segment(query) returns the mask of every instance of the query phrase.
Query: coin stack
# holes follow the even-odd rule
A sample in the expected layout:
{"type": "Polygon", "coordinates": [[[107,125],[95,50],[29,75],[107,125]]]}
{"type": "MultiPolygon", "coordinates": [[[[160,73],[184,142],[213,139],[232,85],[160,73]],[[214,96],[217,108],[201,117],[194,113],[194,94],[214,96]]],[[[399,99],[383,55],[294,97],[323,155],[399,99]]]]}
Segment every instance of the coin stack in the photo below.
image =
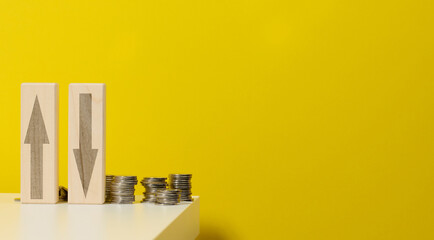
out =
{"type": "Polygon", "coordinates": [[[106,196],[105,200],[108,204],[111,200],[111,191],[110,187],[111,189],[111,184],[114,178],[114,175],[106,175],[106,185],[105,190],[106,190],[105,192],[106,196]]]}
{"type": "Polygon", "coordinates": [[[59,201],[68,201],[68,189],[62,186],[59,186],[59,201]]]}
{"type": "Polygon", "coordinates": [[[170,188],[172,189],[176,189],[181,191],[180,196],[180,200],[183,201],[192,201],[191,182],[192,174],[170,174],[169,176],[170,184],[170,188]]]}
{"type": "Polygon", "coordinates": [[[145,187],[144,198],[142,202],[156,202],[156,193],[158,190],[162,190],[166,189],[167,185],[167,178],[149,177],[145,177],[141,182],[141,184],[145,187]]]}
{"type": "Polygon", "coordinates": [[[137,180],[137,176],[114,176],[113,180],[111,183],[110,191],[111,195],[111,202],[113,203],[126,204],[130,204],[134,202],[135,201],[135,197],[134,192],[135,192],[135,188],[134,188],[138,181],[137,180]]]}
{"type": "Polygon", "coordinates": [[[174,189],[165,189],[163,190],[158,190],[156,193],[156,202],[157,204],[170,205],[175,205],[179,203],[180,201],[180,190],[174,189]]]}

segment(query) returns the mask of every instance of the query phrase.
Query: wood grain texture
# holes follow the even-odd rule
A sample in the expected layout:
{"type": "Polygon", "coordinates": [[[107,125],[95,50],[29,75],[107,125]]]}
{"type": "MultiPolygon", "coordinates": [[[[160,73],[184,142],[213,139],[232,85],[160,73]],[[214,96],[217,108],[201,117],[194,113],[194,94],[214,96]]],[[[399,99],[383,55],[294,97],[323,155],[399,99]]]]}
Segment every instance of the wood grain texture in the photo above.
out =
{"type": "Polygon", "coordinates": [[[53,83],[25,83],[21,85],[21,203],[56,203],[58,200],[58,85],[53,83]]]}
{"type": "Polygon", "coordinates": [[[68,184],[68,202],[80,204],[103,204],[105,199],[105,84],[70,84],[69,89],[69,124],[68,159],[68,171],[69,175],[68,184]]]}

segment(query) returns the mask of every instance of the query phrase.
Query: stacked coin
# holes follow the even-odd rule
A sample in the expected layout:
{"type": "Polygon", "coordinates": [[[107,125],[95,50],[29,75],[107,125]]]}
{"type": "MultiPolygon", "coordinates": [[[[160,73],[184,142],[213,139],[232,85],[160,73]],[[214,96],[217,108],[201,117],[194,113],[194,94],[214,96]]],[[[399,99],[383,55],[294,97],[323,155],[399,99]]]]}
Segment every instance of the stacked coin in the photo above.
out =
{"type": "Polygon", "coordinates": [[[158,190],[156,193],[156,202],[157,204],[170,205],[175,205],[179,203],[180,201],[180,190],[174,189],[165,189],[163,190],[158,190]]]}
{"type": "Polygon", "coordinates": [[[134,194],[135,188],[134,188],[138,181],[137,180],[137,176],[114,176],[113,180],[111,183],[110,191],[111,195],[111,202],[114,203],[119,203],[124,204],[133,203],[135,200],[135,196],[134,194]]]}
{"type": "Polygon", "coordinates": [[[59,201],[68,201],[68,189],[62,186],[59,186],[59,201]]]}
{"type": "Polygon", "coordinates": [[[181,192],[180,200],[183,201],[192,201],[191,182],[192,174],[170,174],[169,176],[170,184],[170,188],[180,190],[181,192]]]}
{"type": "Polygon", "coordinates": [[[144,198],[142,202],[156,202],[156,193],[158,190],[162,190],[166,189],[167,185],[167,181],[166,183],[167,178],[149,177],[145,177],[141,182],[141,184],[145,187],[144,198]]]}
{"type": "Polygon", "coordinates": [[[106,175],[106,179],[105,196],[106,196],[105,200],[108,204],[111,200],[111,194],[110,192],[111,184],[114,178],[114,175],[106,175]]]}

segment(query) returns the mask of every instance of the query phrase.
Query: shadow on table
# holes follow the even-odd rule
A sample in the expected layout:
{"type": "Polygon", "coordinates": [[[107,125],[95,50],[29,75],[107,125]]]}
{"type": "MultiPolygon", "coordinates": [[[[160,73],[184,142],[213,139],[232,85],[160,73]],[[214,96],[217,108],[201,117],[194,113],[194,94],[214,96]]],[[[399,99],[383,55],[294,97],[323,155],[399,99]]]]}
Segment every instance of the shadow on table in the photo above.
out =
{"type": "Polygon", "coordinates": [[[223,229],[221,229],[215,226],[209,225],[201,225],[200,228],[200,233],[197,239],[195,240],[224,240],[229,239],[229,238],[223,229]]]}

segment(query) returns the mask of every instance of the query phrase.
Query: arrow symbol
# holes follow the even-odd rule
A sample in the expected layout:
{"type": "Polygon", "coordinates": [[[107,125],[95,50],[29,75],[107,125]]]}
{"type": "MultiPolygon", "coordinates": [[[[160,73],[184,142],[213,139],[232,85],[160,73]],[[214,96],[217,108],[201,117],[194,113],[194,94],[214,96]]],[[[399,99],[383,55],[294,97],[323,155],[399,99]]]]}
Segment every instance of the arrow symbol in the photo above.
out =
{"type": "Polygon", "coordinates": [[[37,96],[36,96],[30,120],[25,139],[24,144],[31,144],[31,199],[43,199],[43,144],[49,144],[48,137],[43,119],[42,114],[37,96]]]}
{"type": "Polygon", "coordinates": [[[85,196],[87,195],[88,190],[97,155],[98,149],[92,149],[92,94],[80,94],[79,99],[79,149],[73,149],[74,154],[79,172],[80,177],[85,196]]]}

